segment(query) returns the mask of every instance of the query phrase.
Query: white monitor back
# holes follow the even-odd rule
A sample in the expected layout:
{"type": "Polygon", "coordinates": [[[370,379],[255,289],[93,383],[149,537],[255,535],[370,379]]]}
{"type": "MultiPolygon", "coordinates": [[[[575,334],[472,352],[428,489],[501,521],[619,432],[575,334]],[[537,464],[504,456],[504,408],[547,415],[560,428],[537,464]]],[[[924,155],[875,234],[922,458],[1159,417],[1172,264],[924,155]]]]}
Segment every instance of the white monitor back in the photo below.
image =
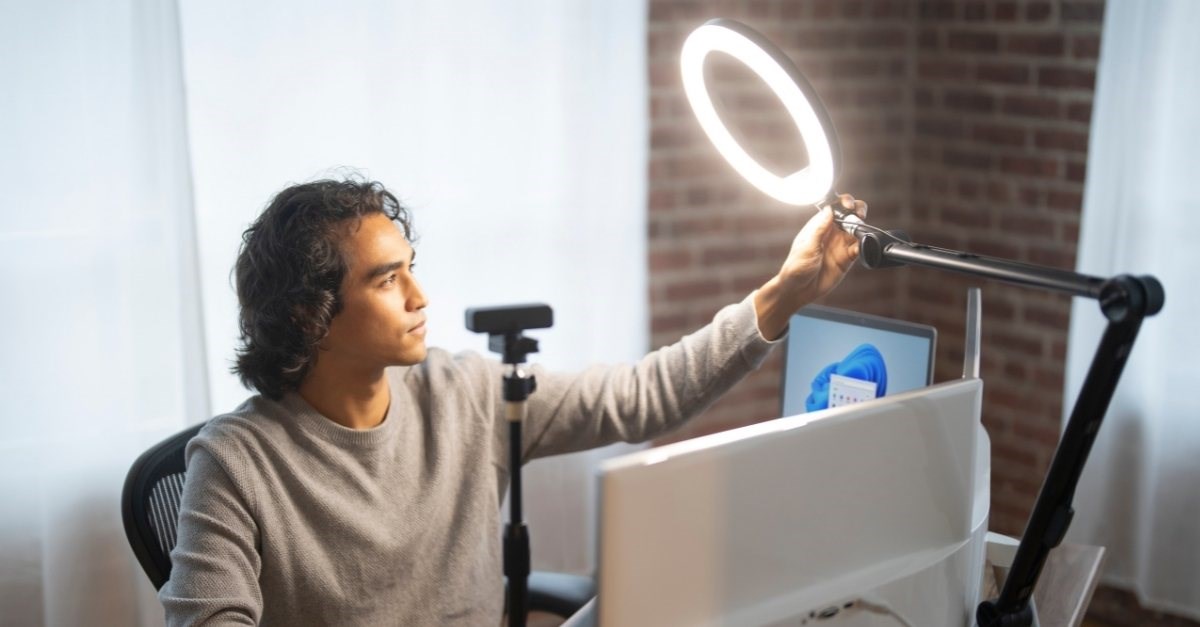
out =
{"type": "Polygon", "coordinates": [[[848,598],[920,571],[960,550],[983,525],[974,511],[982,383],[978,379],[963,379],[862,403],[777,420],[615,458],[604,463],[600,471],[599,596],[600,625],[767,625],[799,616],[823,604],[848,598]]]}

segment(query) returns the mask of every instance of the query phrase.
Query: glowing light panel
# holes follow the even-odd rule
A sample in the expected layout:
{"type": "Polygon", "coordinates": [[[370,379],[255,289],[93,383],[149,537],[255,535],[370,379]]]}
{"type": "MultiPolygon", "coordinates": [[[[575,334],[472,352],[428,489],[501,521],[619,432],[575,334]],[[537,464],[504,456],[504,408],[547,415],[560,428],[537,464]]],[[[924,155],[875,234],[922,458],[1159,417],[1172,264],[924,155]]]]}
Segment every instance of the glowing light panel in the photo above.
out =
{"type": "Polygon", "coordinates": [[[822,201],[834,186],[839,157],[834,132],[815,93],[782,53],[758,34],[737,22],[719,19],[710,21],[693,31],[685,41],[681,55],[682,80],[687,98],[702,128],[720,153],[740,175],[769,196],[788,204],[811,205],[822,201]],[[738,60],[760,77],[781,101],[796,124],[809,157],[809,165],[786,176],[776,175],[763,166],[740,145],[721,120],[705,83],[704,63],[711,52],[722,52],[738,60]]]}

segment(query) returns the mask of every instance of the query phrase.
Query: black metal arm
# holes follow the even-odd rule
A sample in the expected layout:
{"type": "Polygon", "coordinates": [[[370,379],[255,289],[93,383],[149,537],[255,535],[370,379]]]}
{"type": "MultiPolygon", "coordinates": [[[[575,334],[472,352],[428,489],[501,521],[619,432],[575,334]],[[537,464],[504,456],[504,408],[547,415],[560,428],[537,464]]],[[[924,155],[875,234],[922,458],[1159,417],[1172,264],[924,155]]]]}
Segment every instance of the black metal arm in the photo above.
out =
{"type": "Polygon", "coordinates": [[[1031,625],[1033,620],[1030,598],[1050,551],[1062,542],[1073,516],[1072,500],[1079,479],[1144,318],[1159,313],[1166,299],[1161,283],[1152,276],[1137,277],[1122,275],[1105,279],[1062,270],[911,243],[905,235],[846,220],[846,213],[836,209],[843,224],[859,238],[862,261],[869,269],[903,265],[919,265],[1031,287],[1097,299],[1108,322],[1042,486],[999,597],[979,604],[976,615],[978,627],[1011,627],[1031,625]]]}

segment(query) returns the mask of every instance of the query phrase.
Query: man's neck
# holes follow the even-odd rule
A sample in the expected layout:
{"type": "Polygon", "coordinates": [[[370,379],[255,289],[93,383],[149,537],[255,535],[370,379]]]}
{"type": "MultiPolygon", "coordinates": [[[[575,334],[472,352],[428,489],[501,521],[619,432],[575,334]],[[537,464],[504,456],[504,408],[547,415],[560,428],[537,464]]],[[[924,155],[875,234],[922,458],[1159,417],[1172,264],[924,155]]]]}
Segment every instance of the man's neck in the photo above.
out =
{"type": "Polygon", "coordinates": [[[318,360],[299,386],[298,393],[305,401],[327,419],[346,427],[359,430],[373,428],[383,422],[390,404],[390,391],[384,370],[358,371],[347,368],[339,368],[327,363],[323,365],[318,360]]]}

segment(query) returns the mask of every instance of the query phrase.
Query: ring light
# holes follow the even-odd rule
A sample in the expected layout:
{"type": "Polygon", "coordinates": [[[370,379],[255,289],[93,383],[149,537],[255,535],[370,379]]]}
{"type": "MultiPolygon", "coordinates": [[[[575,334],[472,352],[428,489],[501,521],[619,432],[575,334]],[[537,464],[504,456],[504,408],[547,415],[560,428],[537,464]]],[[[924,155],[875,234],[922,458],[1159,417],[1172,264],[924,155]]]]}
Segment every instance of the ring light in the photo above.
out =
{"type": "Polygon", "coordinates": [[[740,175],[766,194],[782,202],[795,205],[813,205],[825,200],[833,188],[840,165],[840,152],[834,127],[815,91],[785,54],[758,33],[740,23],[724,19],[713,19],[692,32],[684,43],[681,56],[682,79],[686,96],[702,128],[720,153],[740,175]],[[778,176],[763,166],[742,147],[726,127],[715,107],[705,81],[705,61],[711,52],[722,52],[741,62],[762,79],[783,104],[795,123],[809,157],[809,165],[786,176],[778,176]]]}

